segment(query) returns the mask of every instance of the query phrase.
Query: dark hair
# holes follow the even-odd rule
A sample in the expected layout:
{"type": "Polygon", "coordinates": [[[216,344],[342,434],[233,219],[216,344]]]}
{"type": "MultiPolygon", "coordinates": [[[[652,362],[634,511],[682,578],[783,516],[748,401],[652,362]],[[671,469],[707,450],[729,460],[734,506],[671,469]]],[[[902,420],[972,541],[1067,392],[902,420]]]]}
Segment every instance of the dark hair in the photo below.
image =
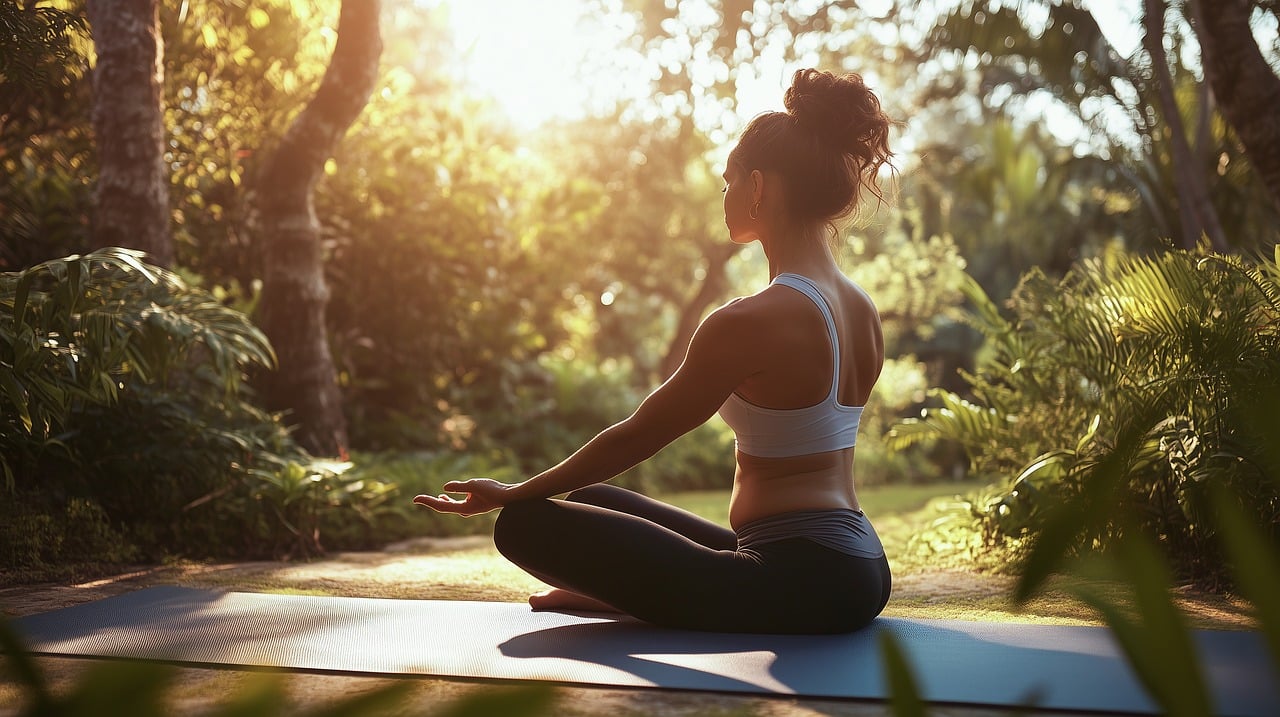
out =
{"type": "Polygon", "coordinates": [[[877,172],[893,156],[888,146],[888,133],[892,120],[883,112],[879,101],[858,74],[837,75],[813,69],[797,70],[784,97],[785,112],[770,112],[755,117],[747,126],[730,158],[749,172],[756,169],[778,171],[784,178],[787,206],[799,221],[833,222],[853,213],[863,187],[881,199],[877,172]]]}

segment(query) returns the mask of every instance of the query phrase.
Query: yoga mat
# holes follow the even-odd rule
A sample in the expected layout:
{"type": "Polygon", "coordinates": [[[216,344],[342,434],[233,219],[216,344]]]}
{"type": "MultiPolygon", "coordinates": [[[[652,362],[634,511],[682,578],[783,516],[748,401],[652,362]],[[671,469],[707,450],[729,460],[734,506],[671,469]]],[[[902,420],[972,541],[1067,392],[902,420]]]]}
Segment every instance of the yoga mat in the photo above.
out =
{"type": "MultiPolygon", "coordinates": [[[[840,698],[882,699],[887,697],[877,638],[882,631],[896,635],[914,668],[924,698],[930,702],[1006,706],[1029,702],[1046,709],[1143,713],[1156,713],[1106,628],[883,618],[858,633],[835,636],[720,634],[661,629],[634,620],[533,611],[516,603],[345,598],[223,592],[167,586],[152,588],[15,620],[15,626],[33,651],[40,654],[132,658],[203,664],[261,666],[355,673],[408,674],[840,698]]],[[[1260,635],[1251,632],[1197,631],[1195,636],[1219,715],[1280,715],[1275,673],[1260,635]]]]}

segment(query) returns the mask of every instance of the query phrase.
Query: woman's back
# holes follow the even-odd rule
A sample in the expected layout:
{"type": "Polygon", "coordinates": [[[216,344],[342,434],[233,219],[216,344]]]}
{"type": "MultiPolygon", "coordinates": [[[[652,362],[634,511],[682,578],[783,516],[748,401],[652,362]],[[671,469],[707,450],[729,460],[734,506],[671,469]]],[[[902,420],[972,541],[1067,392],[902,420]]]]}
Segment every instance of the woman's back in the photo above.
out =
{"type": "Polygon", "coordinates": [[[753,361],[760,369],[740,386],[721,413],[727,420],[754,424],[759,433],[795,434],[746,437],[740,424],[738,459],[730,517],[735,526],[770,515],[798,510],[845,508],[860,510],[853,484],[853,448],[848,441],[835,436],[856,429],[858,417],[883,366],[883,342],[878,315],[868,295],[838,272],[789,282],[812,287],[810,293],[778,283],[725,309],[749,313],[759,351],[753,361]],[[838,383],[832,400],[833,371],[838,368],[838,383]],[[803,453],[786,449],[788,439],[803,453]],[[823,444],[829,434],[839,442],[823,444]],[[830,325],[823,314],[823,304],[830,314],[830,325]],[[831,331],[835,331],[836,345],[832,346],[831,331]]]}
{"type": "MultiPolygon", "coordinates": [[[[759,341],[761,350],[767,357],[764,370],[743,384],[736,393],[754,404],[777,409],[796,409],[814,405],[825,398],[831,385],[834,354],[821,310],[811,298],[791,288],[775,284],[758,294],[743,300],[760,328],[759,341]]],[[[822,277],[808,277],[827,304],[833,319],[840,355],[838,401],[845,406],[864,406],[884,363],[884,348],[878,312],[866,292],[842,275],[822,277]]]]}

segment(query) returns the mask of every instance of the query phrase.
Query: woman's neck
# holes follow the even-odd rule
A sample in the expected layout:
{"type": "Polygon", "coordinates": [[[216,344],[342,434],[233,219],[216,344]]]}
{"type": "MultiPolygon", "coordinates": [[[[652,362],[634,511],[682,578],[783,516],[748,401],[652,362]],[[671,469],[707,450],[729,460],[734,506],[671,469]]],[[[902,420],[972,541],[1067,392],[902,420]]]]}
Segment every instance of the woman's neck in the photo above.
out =
{"type": "Polygon", "coordinates": [[[839,271],[836,262],[826,238],[826,233],[821,226],[807,231],[801,231],[786,235],[774,235],[775,240],[762,243],[769,264],[771,280],[781,273],[792,273],[810,277],[822,277],[839,271]]]}

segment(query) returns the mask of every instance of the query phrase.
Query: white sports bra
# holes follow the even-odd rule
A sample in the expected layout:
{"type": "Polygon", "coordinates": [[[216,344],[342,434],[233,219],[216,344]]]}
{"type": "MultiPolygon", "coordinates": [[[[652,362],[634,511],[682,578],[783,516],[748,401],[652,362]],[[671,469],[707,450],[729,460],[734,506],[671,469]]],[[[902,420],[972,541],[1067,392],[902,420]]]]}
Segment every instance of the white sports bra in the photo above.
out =
{"type": "Polygon", "coordinates": [[[736,435],[738,449],[745,454],[761,457],[787,457],[826,452],[855,446],[863,407],[841,405],[837,398],[840,376],[840,349],[833,315],[825,299],[811,280],[798,274],[781,273],[770,283],[787,286],[804,294],[813,301],[822,313],[833,352],[832,384],[826,398],[813,406],[797,409],[775,409],[758,406],[747,401],[733,392],[719,410],[719,414],[736,435]]]}

